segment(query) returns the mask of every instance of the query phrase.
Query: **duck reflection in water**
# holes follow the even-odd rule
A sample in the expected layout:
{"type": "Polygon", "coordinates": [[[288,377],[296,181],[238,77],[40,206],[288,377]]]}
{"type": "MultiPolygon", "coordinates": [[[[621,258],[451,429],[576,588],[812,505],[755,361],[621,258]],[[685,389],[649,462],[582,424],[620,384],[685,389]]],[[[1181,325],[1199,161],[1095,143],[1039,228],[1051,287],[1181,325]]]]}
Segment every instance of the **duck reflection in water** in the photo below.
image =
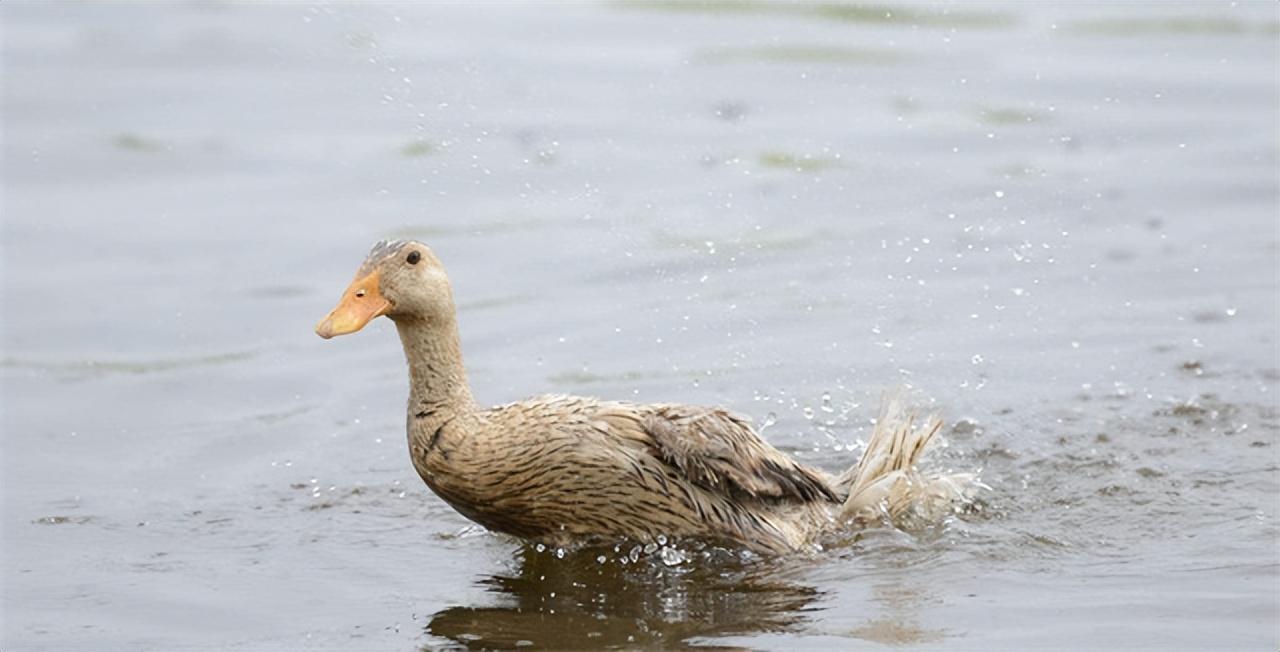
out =
{"type": "Polygon", "coordinates": [[[512,571],[483,579],[479,582],[498,597],[494,606],[453,606],[434,613],[424,631],[432,638],[454,641],[441,647],[430,644],[423,649],[479,648],[483,649],[531,646],[544,649],[623,648],[695,644],[697,639],[794,630],[806,621],[822,594],[815,588],[787,580],[786,561],[744,557],[722,549],[707,547],[697,549],[684,545],[634,555],[628,548],[596,547],[571,552],[525,546],[518,551],[512,571]]]}

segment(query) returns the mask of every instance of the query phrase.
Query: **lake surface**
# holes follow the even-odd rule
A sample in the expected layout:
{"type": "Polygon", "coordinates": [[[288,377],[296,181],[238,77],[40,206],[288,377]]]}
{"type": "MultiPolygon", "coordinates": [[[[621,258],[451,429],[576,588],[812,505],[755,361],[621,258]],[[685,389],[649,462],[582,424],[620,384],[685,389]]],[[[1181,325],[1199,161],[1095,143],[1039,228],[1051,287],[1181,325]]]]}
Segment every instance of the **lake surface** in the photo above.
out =
{"type": "Polygon", "coordinates": [[[1278,268],[1280,264],[1280,16],[1274,3],[886,6],[750,3],[408,5],[240,4],[210,1],[158,4],[3,3],[3,21],[2,647],[6,649],[361,649],[697,646],[762,649],[1275,649],[1280,642],[1278,268]],[[404,436],[405,364],[389,321],[328,343],[312,334],[376,239],[411,236],[430,243],[451,271],[474,392],[493,405],[546,391],[720,405],[754,416],[771,442],[806,462],[837,472],[855,461],[882,393],[904,385],[949,423],[928,465],[983,473],[980,509],[921,531],[866,530],[838,549],[770,561],[716,554],[675,565],[534,549],[472,527],[424,487],[409,464],[404,436]]]}

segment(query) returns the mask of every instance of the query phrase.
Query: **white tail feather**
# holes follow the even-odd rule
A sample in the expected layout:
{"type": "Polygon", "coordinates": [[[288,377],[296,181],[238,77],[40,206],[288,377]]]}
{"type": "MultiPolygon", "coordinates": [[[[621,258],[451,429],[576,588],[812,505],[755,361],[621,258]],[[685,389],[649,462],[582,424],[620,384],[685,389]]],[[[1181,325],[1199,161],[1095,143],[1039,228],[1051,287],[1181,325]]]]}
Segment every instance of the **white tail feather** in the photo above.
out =
{"type": "Polygon", "coordinates": [[[917,428],[914,414],[906,410],[898,397],[890,396],[884,400],[871,438],[858,464],[837,479],[838,485],[849,487],[849,493],[840,514],[845,521],[873,521],[886,516],[896,522],[906,516],[914,516],[931,521],[937,520],[970,501],[978,489],[986,488],[973,473],[922,473],[915,467],[927,445],[942,426],[941,419],[931,414],[917,428]]]}

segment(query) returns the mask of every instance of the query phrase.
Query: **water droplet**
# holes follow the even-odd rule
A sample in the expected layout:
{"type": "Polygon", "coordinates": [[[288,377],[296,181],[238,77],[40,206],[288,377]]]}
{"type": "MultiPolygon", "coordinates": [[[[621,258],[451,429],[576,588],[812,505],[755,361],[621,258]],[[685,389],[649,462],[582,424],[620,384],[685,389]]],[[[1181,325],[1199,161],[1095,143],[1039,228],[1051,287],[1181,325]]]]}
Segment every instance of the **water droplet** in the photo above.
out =
{"type": "Polygon", "coordinates": [[[821,398],[822,402],[820,408],[823,412],[830,413],[835,412],[831,402],[832,400],[830,393],[824,392],[821,398]]]}
{"type": "Polygon", "coordinates": [[[804,417],[808,420],[812,420],[815,414],[813,408],[809,406],[805,406],[803,409],[803,413],[804,417]]]}
{"type": "Polygon", "coordinates": [[[664,547],[661,552],[661,558],[664,564],[668,566],[673,566],[678,565],[686,561],[686,556],[683,551],[673,547],[664,547]]]}
{"type": "Polygon", "coordinates": [[[971,359],[971,363],[975,365],[980,364],[985,360],[981,354],[975,354],[971,359]]]}

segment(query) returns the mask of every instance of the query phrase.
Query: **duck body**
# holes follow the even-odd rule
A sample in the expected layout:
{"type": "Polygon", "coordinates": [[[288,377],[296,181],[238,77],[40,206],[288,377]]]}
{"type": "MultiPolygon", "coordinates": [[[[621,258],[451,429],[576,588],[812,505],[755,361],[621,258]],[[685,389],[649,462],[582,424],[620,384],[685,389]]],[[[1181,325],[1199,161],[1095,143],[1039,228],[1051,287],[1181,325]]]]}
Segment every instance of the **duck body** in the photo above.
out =
{"type": "Polygon", "coordinates": [[[411,415],[408,428],[411,459],[425,484],[463,515],[490,529],[557,546],[598,538],[623,537],[648,542],[663,536],[726,540],[758,550],[781,552],[800,548],[819,522],[832,519],[841,502],[825,475],[793,462],[758,438],[743,419],[721,410],[672,405],[642,405],[571,396],[544,396],[451,418],[411,415]],[[755,448],[758,456],[736,454],[733,438],[740,437],[739,448],[755,448]],[[691,451],[680,446],[691,439],[701,448],[691,451]]]}
{"type": "Polygon", "coordinates": [[[463,366],[452,292],[442,265],[427,246],[410,240],[377,243],[337,307],[316,329],[325,338],[357,331],[373,318],[384,315],[395,321],[409,367],[408,439],[411,462],[426,485],[458,512],[488,529],[559,547],[593,540],[625,538],[648,542],[683,536],[718,541],[768,554],[801,550],[834,524],[929,505],[949,505],[965,498],[976,481],[967,474],[926,477],[915,471],[915,460],[941,424],[935,418],[914,429],[912,417],[887,407],[858,466],[836,477],[798,463],[765,442],[744,418],[722,409],[670,404],[639,404],[551,394],[483,410],[475,405],[463,366]]]}

